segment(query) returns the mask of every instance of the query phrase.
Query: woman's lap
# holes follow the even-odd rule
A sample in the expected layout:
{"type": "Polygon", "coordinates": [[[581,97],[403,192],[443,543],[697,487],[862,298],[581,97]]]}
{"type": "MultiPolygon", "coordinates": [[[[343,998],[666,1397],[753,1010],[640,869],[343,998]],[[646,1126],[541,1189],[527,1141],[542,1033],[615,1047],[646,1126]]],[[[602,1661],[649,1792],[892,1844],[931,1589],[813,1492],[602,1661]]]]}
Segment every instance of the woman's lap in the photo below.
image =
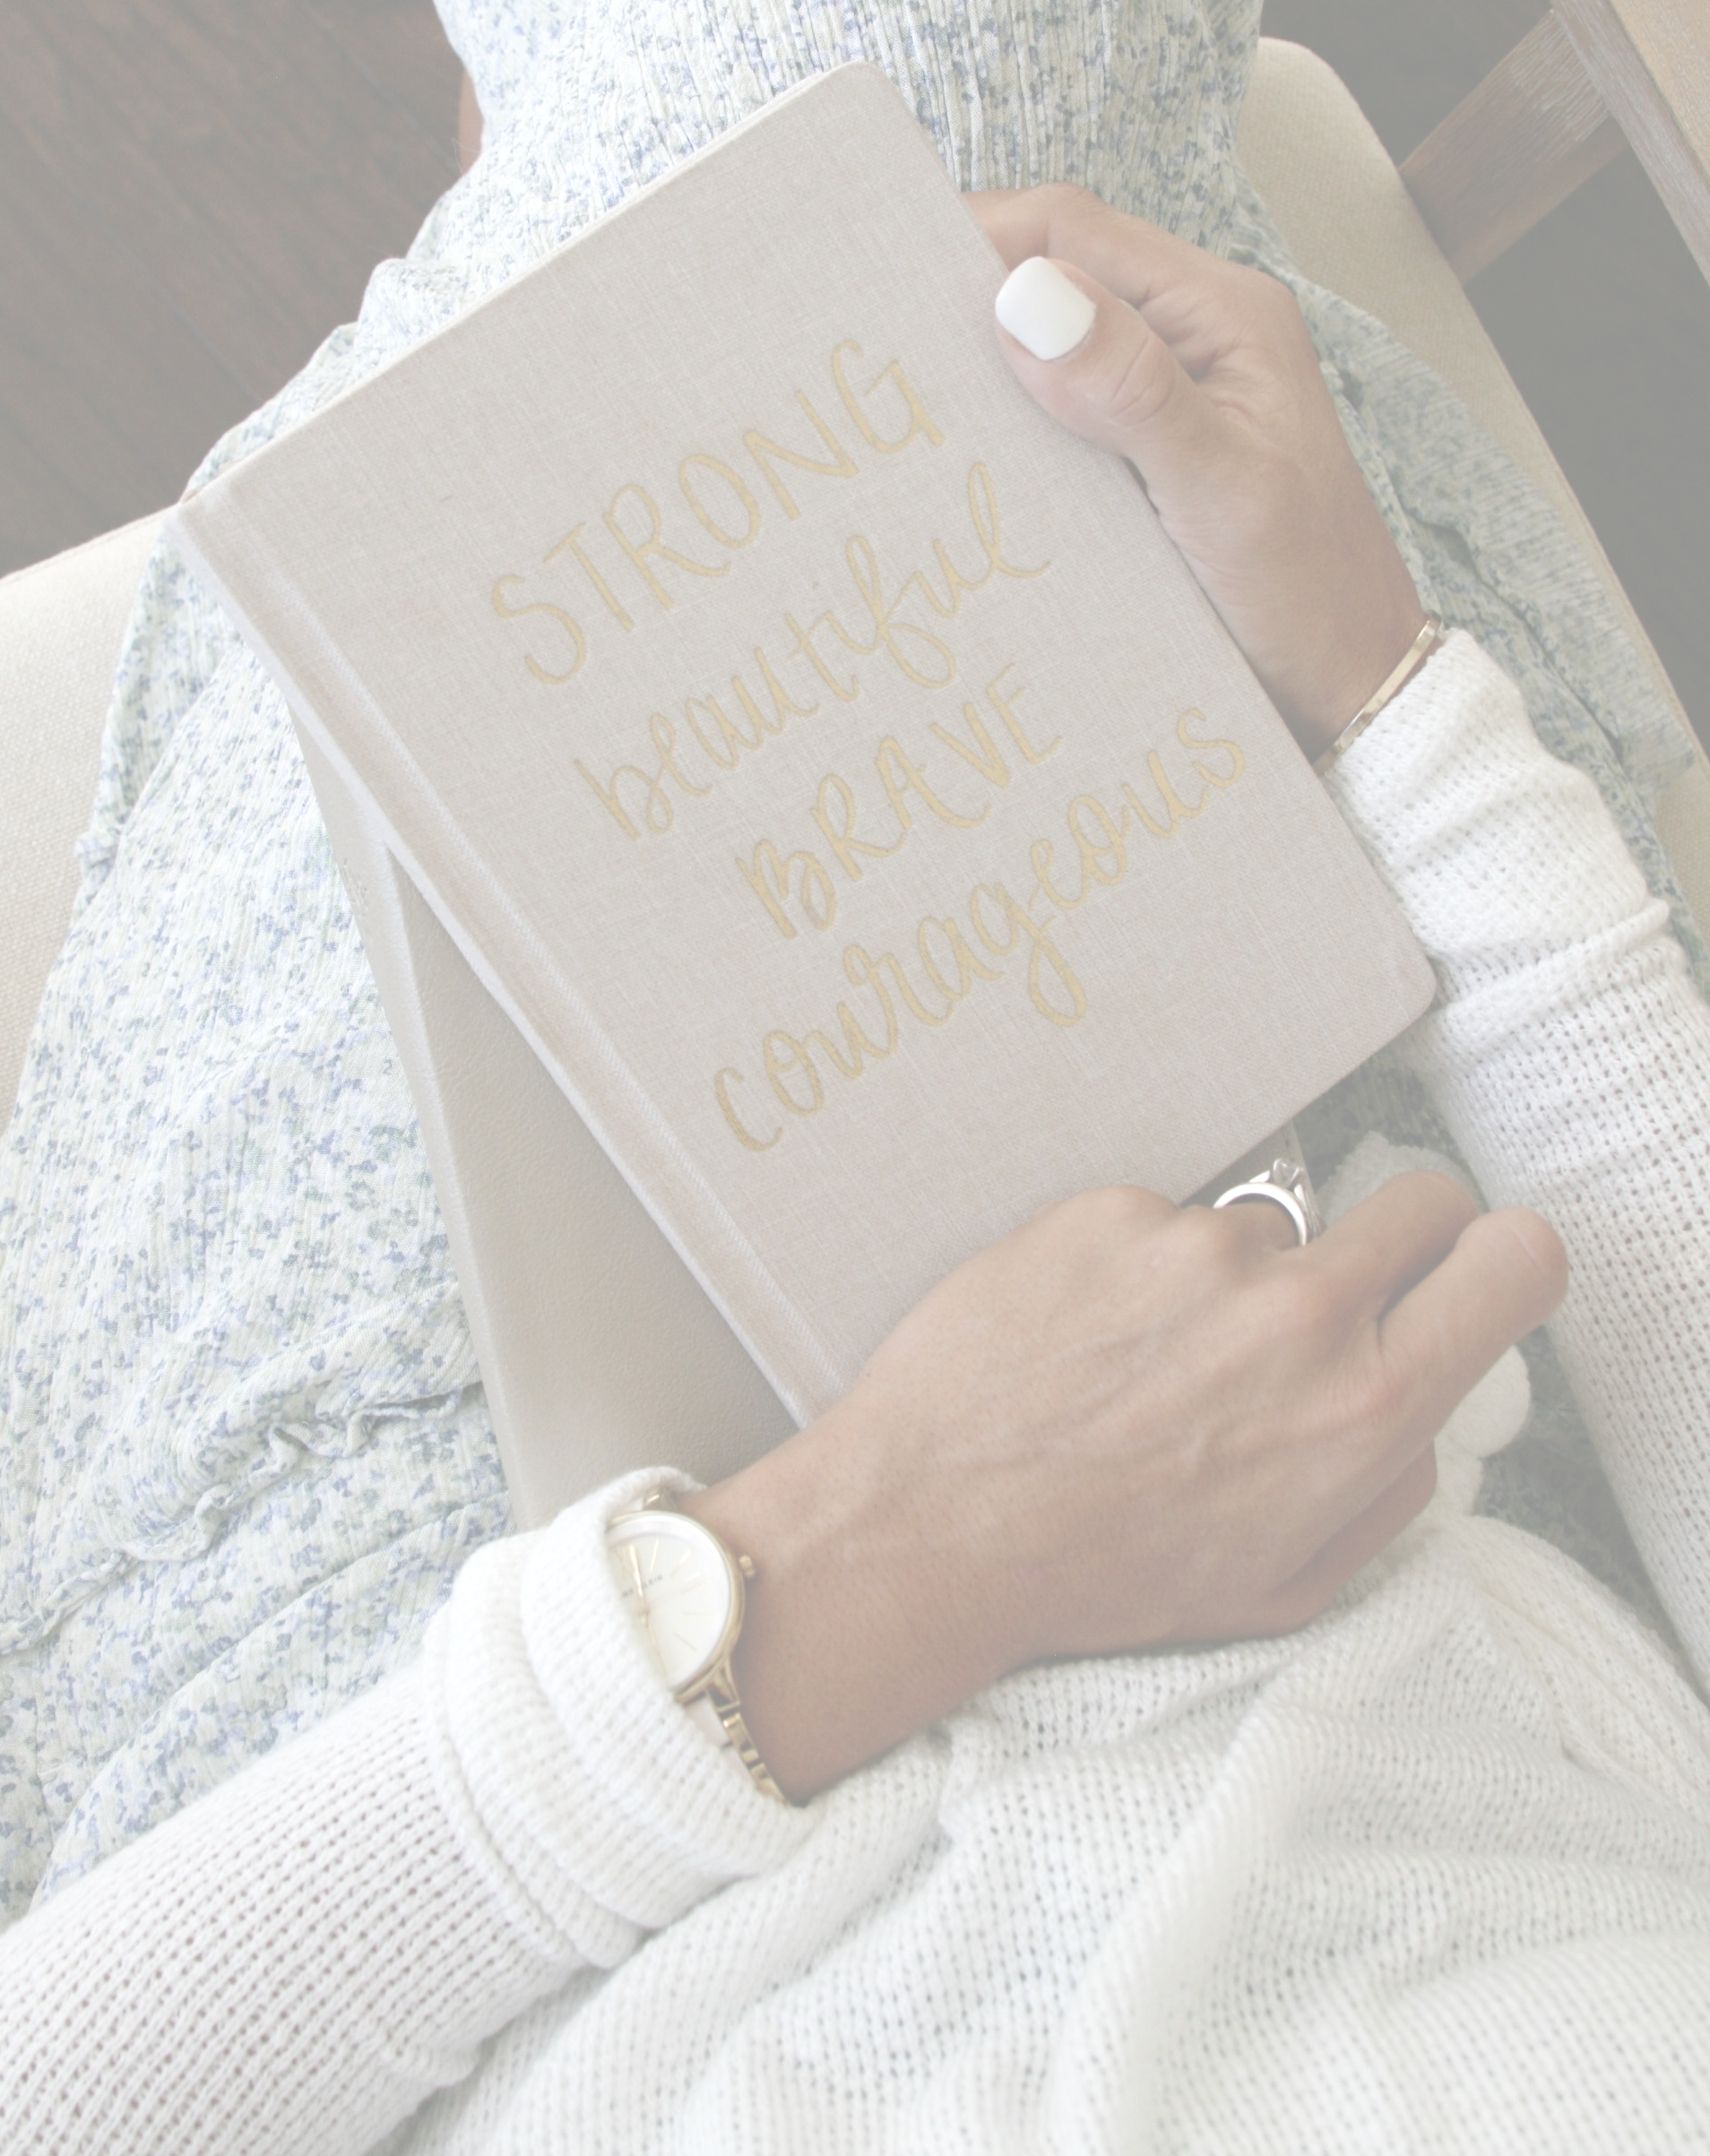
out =
{"type": "MultiPolygon", "coordinates": [[[[280,697],[169,549],[151,569],[120,677],[81,910],[39,1026],[0,1180],[8,1453],[0,1463],[0,1869],[14,1914],[46,1869],[59,1883],[407,1656],[462,1553],[507,1522],[501,1479],[410,1104],[280,697]]],[[[1232,163],[1233,96],[1257,7],[1131,0],[1096,44],[1084,7],[995,5],[985,22],[927,5],[736,10],[718,29],[687,4],[612,22],[542,0],[447,0],[446,14],[493,108],[485,156],[431,219],[410,260],[378,272],[358,323],[210,458],[211,471],[255,448],[469,304],[797,74],[863,51],[900,75],[965,184],[1074,177],[1211,245],[1275,251],[1232,163]]],[[[1317,333],[1341,363],[1345,416],[1428,590],[1505,653],[1564,749],[1593,767],[1643,850],[1644,806],[1622,763],[1632,668],[1587,657],[1572,562],[1470,424],[1340,304],[1308,295],[1317,333]],[[1442,472],[1459,425],[1471,481],[1451,499],[1442,472]],[[1545,596],[1523,604],[1520,558],[1545,596]]]]}

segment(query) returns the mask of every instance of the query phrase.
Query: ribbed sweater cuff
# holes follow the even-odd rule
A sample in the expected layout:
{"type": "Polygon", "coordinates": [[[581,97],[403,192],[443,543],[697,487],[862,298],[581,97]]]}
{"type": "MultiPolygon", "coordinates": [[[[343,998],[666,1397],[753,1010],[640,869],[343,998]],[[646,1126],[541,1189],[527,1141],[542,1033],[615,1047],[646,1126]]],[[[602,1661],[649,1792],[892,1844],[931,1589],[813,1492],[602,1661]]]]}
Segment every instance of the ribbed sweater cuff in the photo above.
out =
{"type": "Polygon", "coordinates": [[[1530,733],[1519,693],[1508,677],[1468,634],[1456,629],[1326,776],[1326,783],[1348,820],[1364,834],[1393,830],[1396,816],[1414,811],[1435,826],[1439,818],[1443,780],[1481,744],[1530,733]]]}
{"type": "MultiPolygon", "coordinates": [[[[1606,989],[1631,953],[1653,946],[1666,910],[1652,900],[1587,777],[1550,755],[1533,732],[1518,688],[1468,636],[1457,631],[1327,777],[1336,801],[1400,901],[1438,974],[1444,999],[1410,1037],[1410,1052],[1435,1083],[1463,1080],[1504,1040],[1550,1013],[1588,1004],[1606,989]]],[[[1672,945],[1655,947],[1654,964],[1675,963],[1672,945]]]]}
{"type": "Polygon", "coordinates": [[[469,1858],[481,1868],[519,1926],[547,1956],[614,1965],[646,1932],[666,1926],[715,1887],[782,1862],[808,1831],[808,1817],[761,1795],[731,1752],[715,1749],[670,1696],[615,1589],[604,1548],[607,1522],[658,1484],[683,1488],[682,1478],[662,1470],[630,1475],[566,1510],[548,1529],[488,1547],[471,1560],[430,1633],[424,1666],[429,1747],[441,1795],[469,1858]]]}

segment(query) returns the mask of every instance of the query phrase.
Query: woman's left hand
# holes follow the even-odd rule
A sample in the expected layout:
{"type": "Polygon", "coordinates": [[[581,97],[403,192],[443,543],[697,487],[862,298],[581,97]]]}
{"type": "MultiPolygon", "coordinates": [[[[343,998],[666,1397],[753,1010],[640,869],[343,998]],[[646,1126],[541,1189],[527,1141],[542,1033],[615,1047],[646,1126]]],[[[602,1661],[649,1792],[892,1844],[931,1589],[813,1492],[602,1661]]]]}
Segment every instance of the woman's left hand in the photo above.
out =
{"type": "Polygon", "coordinates": [[[1288,290],[1264,273],[1226,263],[1066,185],[968,196],[969,205],[1010,267],[1042,255],[1074,290],[1065,292],[1046,270],[1036,294],[1012,293],[1011,324],[1050,349],[1081,329],[1080,341],[1058,358],[1041,358],[1015,335],[999,331],[1006,354],[1023,384],[1048,412],[1078,434],[1132,461],[1163,523],[1307,753],[1326,748],[1404,655],[1426,618],[1412,579],[1349,451],[1301,315],[1288,290]]]}

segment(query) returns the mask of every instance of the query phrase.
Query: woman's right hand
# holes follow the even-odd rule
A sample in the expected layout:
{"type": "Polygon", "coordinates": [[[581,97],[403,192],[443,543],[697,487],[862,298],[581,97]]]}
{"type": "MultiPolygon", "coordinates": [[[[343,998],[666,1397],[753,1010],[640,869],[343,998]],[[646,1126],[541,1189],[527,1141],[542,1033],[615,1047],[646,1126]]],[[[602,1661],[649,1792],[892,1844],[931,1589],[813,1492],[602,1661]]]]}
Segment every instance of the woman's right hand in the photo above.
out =
{"type": "Polygon", "coordinates": [[[1044,1659],[1273,1634],[1305,1624],[1422,1508],[1434,1487],[1433,1438],[1454,1408],[1507,1346],[1547,1318],[1566,1289],[1566,1256],[1548,1224],[1524,1210],[1484,1214],[1446,1177],[1400,1177],[1303,1250],[1276,1207],[1180,1208],[1137,1188],[1097,1190],[1059,1204],[953,1272],[895,1329],[840,1405],[753,1466],[687,1505],[758,1567],[736,1667],[749,1728],[781,1785],[798,1798],[827,1785],[1011,1670],[1044,1659]]]}

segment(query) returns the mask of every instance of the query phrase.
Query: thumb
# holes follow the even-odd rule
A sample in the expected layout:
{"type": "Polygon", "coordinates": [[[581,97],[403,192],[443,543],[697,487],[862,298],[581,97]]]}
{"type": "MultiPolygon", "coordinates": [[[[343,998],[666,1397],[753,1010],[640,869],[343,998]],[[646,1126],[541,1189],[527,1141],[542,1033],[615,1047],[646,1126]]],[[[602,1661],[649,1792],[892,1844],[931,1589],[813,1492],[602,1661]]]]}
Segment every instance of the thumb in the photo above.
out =
{"type": "Polygon", "coordinates": [[[1204,474],[1224,444],[1224,418],[1143,316],[1077,268],[1033,255],[1013,270],[998,294],[996,310],[1006,357],[1022,384],[1048,413],[1084,438],[1133,461],[1153,494],[1170,494],[1204,474]]]}

